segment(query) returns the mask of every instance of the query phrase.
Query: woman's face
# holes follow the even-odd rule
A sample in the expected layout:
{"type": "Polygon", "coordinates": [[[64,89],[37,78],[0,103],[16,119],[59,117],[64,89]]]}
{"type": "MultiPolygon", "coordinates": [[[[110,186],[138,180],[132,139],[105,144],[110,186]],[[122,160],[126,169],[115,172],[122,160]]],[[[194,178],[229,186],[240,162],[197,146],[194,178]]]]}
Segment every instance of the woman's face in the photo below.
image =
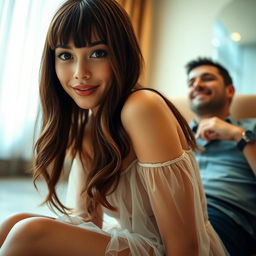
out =
{"type": "Polygon", "coordinates": [[[85,47],[76,48],[72,40],[69,41],[67,45],[58,45],[55,49],[55,67],[57,76],[63,88],[70,96],[80,108],[87,109],[91,109],[94,114],[100,103],[105,92],[109,87],[112,81],[113,73],[111,66],[108,46],[103,42],[94,37],[91,44],[85,47]]]}

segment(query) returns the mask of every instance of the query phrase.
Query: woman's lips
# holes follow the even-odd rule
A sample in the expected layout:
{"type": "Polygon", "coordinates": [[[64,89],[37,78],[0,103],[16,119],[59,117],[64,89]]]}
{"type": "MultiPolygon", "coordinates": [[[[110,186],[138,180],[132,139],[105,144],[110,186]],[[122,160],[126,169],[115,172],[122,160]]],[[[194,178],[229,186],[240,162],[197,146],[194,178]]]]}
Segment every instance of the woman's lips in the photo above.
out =
{"type": "Polygon", "coordinates": [[[85,85],[79,85],[72,87],[74,89],[75,93],[79,95],[80,96],[86,96],[90,95],[96,91],[98,87],[99,86],[85,85]]]}

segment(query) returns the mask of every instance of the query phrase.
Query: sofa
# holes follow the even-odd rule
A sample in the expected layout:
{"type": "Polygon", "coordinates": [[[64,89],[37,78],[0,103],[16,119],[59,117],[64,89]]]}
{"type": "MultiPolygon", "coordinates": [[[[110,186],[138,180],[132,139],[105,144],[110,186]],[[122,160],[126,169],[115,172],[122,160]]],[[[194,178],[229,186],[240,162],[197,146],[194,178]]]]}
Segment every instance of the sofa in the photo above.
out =
{"type": "MultiPolygon", "coordinates": [[[[238,120],[246,118],[256,118],[256,94],[252,95],[247,95],[237,94],[239,95],[235,95],[232,101],[231,106],[231,113],[234,118],[238,120]]],[[[171,102],[175,105],[185,118],[188,122],[192,120],[194,116],[194,113],[190,110],[188,102],[188,99],[185,97],[170,97],[171,102]]]]}

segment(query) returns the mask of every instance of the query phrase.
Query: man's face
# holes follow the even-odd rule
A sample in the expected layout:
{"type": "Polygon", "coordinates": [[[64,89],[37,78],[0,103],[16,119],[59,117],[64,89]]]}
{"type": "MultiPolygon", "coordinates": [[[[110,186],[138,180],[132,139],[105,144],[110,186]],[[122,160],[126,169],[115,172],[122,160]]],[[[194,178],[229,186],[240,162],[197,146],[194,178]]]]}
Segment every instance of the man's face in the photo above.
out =
{"type": "Polygon", "coordinates": [[[230,102],[230,96],[228,88],[230,86],[225,86],[223,78],[216,67],[208,65],[204,65],[195,68],[189,73],[188,80],[188,90],[189,88],[188,96],[190,103],[190,108],[199,116],[207,114],[211,114],[220,113],[226,104],[230,102]]]}

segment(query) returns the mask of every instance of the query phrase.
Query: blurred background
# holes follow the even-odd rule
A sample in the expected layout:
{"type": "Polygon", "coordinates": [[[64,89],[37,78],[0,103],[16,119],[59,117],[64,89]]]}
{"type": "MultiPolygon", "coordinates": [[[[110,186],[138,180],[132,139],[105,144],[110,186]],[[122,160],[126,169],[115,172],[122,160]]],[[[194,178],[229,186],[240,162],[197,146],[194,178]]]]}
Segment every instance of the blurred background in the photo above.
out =
{"type": "MultiPolygon", "coordinates": [[[[256,0],[118,0],[129,13],[145,59],[145,68],[141,80],[144,86],[151,87],[159,90],[170,97],[185,96],[187,92],[186,77],[184,66],[189,61],[200,56],[212,57],[226,66],[231,73],[238,94],[256,94],[256,38],[255,27],[256,0]]],[[[0,63],[0,221],[11,213],[18,211],[30,211],[51,214],[47,208],[38,206],[46,192],[43,186],[40,193],[35,192],[31,180],[31,162],[35,122],[39,104],[38,95],[38,81],[41,55],[47,28],[54,11],[64,0],[0,0],[0,50],[1,54],[0,63]]],[[[65,180],[61,186],[61,196],[65,198],[65,180]]]]}

